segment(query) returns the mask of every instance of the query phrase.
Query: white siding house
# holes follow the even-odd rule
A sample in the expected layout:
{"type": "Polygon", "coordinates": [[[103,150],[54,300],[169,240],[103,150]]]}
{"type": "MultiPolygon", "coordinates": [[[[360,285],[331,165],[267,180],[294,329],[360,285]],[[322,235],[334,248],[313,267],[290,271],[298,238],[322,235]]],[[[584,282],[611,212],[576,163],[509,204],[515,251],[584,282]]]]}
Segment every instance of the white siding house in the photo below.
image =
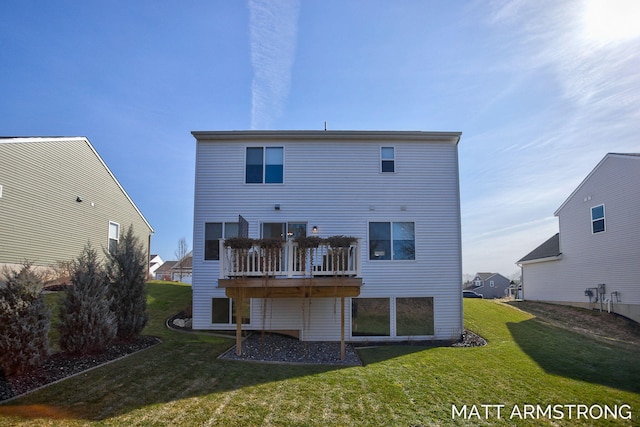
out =
{"type": "Polygon", "coordinates": [[[459,339],[463,329],[461,291],[461,237],[457,146],[460,136],[457,132],[329,131],[206,131],[192,133],[197,141],[196,159],[193,252],[193,329],[236,329],[236,320],[241,316],[244,330],[284,331],[307,341],[340,340],[342,333],[348,341],[368,340],[386,341],[414,339],[439,340],[459,339]],[[266,257],[256,242],[240,261],[224,245],[225,239],[241,235],[252,238],[279,237],[285,238],[272,274],[248,265],[266,257]],[[355,237],[339,275],[333,262],[336,247],[323,244],[314,257],[298,258],[296,239],[303,235],[323,237],[342,235],[355,237]],[[248,298],[242,311],[234,314],[235,304],[228,297],[248,298]]]}
{"type": "Polygon", "coordinates": [[[524,299],[609,310],[640,322],[640,154],[607,154],[555,213],[559,220],[559,232],[517,262],[523,269],[523,287],[524,299]]]}

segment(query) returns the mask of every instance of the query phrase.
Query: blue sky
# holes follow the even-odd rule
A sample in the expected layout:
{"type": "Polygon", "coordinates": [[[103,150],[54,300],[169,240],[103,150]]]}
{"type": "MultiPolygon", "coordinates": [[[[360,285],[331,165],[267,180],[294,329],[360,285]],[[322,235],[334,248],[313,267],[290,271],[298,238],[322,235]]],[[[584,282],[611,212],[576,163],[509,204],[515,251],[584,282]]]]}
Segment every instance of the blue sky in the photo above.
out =
{"type": "Polygon", "coordinates": [[[620,0],[346,1],[323,0],[279,1],[55,1],[8,0],[0,3],[0,134],[6,136],[87,136],[155,229],[151,250],[166,259],[173,259],[180,237],[186,237],[191,247],[195,143],[191,130],[268,129],[323,129],[325,120],[331,130],[411,130],[464,132],[459,146],[464,273],[493,270],[509,276],[518,270],[514,262],[557,231],[556,209],[607,152],[640,152],[640,2],[620,0]]]}

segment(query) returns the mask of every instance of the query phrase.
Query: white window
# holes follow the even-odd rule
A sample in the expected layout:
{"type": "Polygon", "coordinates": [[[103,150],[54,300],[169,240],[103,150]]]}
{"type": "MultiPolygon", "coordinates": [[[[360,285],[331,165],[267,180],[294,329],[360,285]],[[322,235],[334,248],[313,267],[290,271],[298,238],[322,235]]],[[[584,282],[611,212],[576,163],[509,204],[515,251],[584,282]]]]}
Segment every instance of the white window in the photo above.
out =
{"type": "Polygon", "coordinates": [[[604,205],[600,205],[591,208],[591,212],[592,232],[594,234],[606,231],[605,230],[605,210],[604,205]]]}
{"type": "Polygon", "coordinates": [[[307,223],[285,222],[283,223],[262,223],[261,235],[264,238],[282,239],[283,240],[306,236],[307,223]]]}
{"type": "Polygon", "coordinates": [[[223,222],[215,223],[205,223],[205,241],[204,254],[205,252],[204,260],[219,260],[219,239],[224,238],[238,237],[239,233],[239,223],[235,222],[221,223],[223,222]]]}
{"type": "MultiPolygon", "coordinates": [[[[212,323],[217,324],[236,324],[236,304],[233,299],[225,298],[212,298],[212,323]]],[[[250,303],[244,303],[242,311],[242,324],[250,324],[250,303]]]]}
{"type": "Polygon", "coordinates": [[[245,183],[283,183],[284,169],[284,151],[283,147],[247,147],[246,151],[245,172],[245,183]]]}
{"type": "Polygon", "coordinates": [[[119,224],[114,222],[109,221],[108,244],[108,253],[113,254],[116,252],[119,239],[119,224]]]}
{"type": "Polygon", "coordinates": [[[415,224],[412,222],[369,222],[369,260],[415,260],[415,224]]]}
{"type": "Polygon", "coordinates": [[[394,147],[381,147],[381,172],[386,173],[391,173],[395,172],[395,151],[394,147]]]}

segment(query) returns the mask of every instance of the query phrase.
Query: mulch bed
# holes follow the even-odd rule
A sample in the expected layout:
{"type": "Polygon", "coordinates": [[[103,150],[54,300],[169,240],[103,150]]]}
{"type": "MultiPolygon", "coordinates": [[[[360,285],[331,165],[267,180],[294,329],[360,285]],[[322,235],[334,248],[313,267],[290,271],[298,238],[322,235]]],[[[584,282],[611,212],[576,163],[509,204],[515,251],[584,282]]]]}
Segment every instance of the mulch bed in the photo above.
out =
{"type": "Polygon", "coordinates": [[[111,344],[103,353],[87,356],[74,356],[61,352],[53,354],[39,367],[27,373],[7,378],[0,372],[0,402],[10,399],[22,394],[39,388],[54,382],[71,376],[150,347],[160,343],[159,337],[142,336],[131,342],[122,342],[111,344]]]}

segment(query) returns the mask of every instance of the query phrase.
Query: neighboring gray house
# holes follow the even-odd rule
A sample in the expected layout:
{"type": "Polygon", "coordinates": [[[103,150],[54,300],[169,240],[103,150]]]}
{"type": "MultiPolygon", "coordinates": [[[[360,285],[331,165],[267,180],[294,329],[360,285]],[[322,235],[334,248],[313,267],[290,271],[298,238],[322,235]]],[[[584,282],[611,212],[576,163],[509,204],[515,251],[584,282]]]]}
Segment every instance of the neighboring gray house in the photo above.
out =
{"type": "Polygon", "coordinates": [[[509,279],[498,273],[477,273],[470,285],[467,289],[482,295],[485,298],[503,298],[509,294],[509,288],[511,284],[509,279]]]}
{"type": "Polygon", "coordinates": [[[517,262],[522,267],[523,299],[550,302],[606,310],[640,321],[640,154],[615,154],[611,153],[606,155],[560,207],[555,213],[559,220],[559,232],[517,262]]]}
{"type": "Polygon", "coordinates": [[[45,137],[15,138],[1,137],[0,142],[0,265],[17,266],[26,261],[37,267],[49,267],[60,261],[69,261],[76,258],[88,242],[101,254],[114,248],[123,233],[132,225],[144,248],[149,255],[150,240],[153,229],[86,137],[45,137]]]}
{"type": "Polygon", "coordinates": [[[193,329],[236,329],[284,331],[305,341],[374,341],[459,339],[463,330],[461,286],[461,237],[457,146],[461,133],[454,132],[333,131],[223,131],[217,132],[192,132],[197,141],[196,150],[193,254],[193,329]],[[225,247],[226,239],[239,236],[280,239],[281,244],[269,250],[256,243],[245,249],[225,247]],[[328,237],[339,235],[353,236],[349,244],[325,243],[314,249],[303,249],[297,242],[303,237],[328,237]]]}

